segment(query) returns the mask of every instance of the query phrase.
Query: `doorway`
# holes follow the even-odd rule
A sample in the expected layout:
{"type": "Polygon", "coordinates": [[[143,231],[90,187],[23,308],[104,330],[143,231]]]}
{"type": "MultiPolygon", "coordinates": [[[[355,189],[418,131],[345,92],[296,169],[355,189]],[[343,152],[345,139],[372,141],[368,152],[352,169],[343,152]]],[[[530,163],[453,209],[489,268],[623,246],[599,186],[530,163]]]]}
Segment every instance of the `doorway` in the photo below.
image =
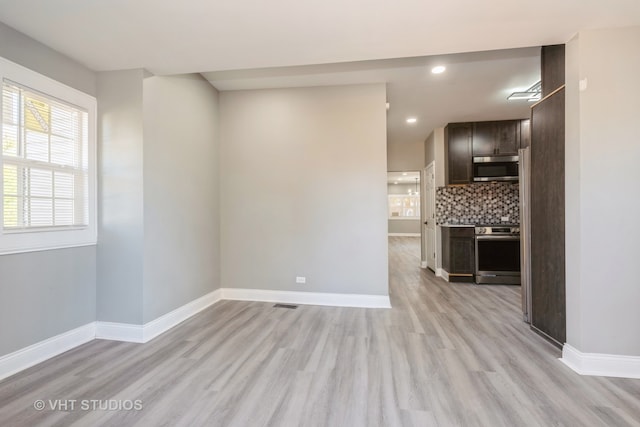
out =
{"type": "Polygon", "coordinates": [[[416,266],[420,265],[423,258],[422,249],[422,225],[423,217],[421,188],[422,182],[421,171],[393,171],[388,173],[388,237],[397,245],[401,245],[404,252],[411,251],[411,258],[415,258],[416,266]]]}

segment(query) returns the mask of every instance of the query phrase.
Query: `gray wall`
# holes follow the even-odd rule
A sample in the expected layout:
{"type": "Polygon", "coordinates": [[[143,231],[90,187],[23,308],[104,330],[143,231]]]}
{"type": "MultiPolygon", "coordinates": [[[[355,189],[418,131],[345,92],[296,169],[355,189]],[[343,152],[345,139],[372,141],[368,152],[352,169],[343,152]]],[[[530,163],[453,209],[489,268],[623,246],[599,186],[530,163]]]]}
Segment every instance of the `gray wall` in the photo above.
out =
{"type": "Polygon", "coordinates": [[[417,170],[422,171],[425,166],[424,161],[425,157],[424,146],[424,141],[418,141],[407,143],[397,143],[390,140],[387,145],[387,171],[413,171],[417,170]]]}
{"type": "Polygon", "coordinates": [[[100,105],[100,171],[101,175],[98,262],[97,318],[101,321],[144,324],[208,293],[219,287],[219,202],[217,91],[199,75],[156,77],[140,69],[99,73],[98,82],[100,105]]]}
{"type": "Polygon", "coordinates": [[[421,219],[398,220],[400,219],[388,219],[388,234],[403,233],[420,234],[421,230],[421,219]]]}
{"type": "Polygon", "coordinates": [[[640,199],[638,195],[640,147],[637,125],[640,114],[640,102],[637,95],[640,91],[640,27],[609,30],[585,31],[567,45],[566,205],[567,319],[567,342],[582,352],[640,356],[640,290],[638,274],[640,199]],[[578,81],[587,78],[587,90],[578,91],[578,81]]]}
{"type": "Polygon", "coordinates": [[[425,140],[424,144],[425,164],[425,168],[430,162],[435,161],[435,133],[433,130],[425,140]]]}
{"type": "Polygon", "coordinates": [[[425,168],[431,161],[435,162],[435,187],[441,187],[445,185],[445,176],[444,172],[445,168],[444,164],[445,160],[444,149],[445,151],[444,136],[444,128],[435,128],[426,139],[424,143],[425,163],[425,168]]]}
{"type": "MultiPolygon", "coordinates": [[[[415,184],[394,184],[392,183],[387,185],[387,190],[388,194],[397,194],[404,195],[408,194],[408,190],[410,190],[414,191],[415,189],[415,184]]],[[[418,190],[420,190],[420,182],[418,182],[418,190]]]]}
{"type": "Polygon", "coordinates": [[[96,97],[96,74],[92,71],[80,64],[52,49],[13,29],[0,22],[0,56],[81,91],[96,97]]]}
{"type": "MultiPolygon", "coordinates": [[[[94,321],[96,313],[95,302],[96,286],[95,263],[95,246],[0,256],[0,343],[0,355],[6,354],[51,337],[94,321]]],[[[95,96],[95,74],[83,66],[0,23],[0,56],[95,96]]]]}
{"type": "Polygon", "coordinates": [[[95,246],[83,247],[0,256],[0,338],[0,356],[95,321],[96,316],[95,255],[95,246]]]}
{"type": "Polygon", "coordinates": [[[99,110],[98,116],[99,142],[99,205],[97,268],[97,320],[103,321],[141,324],[143,320],[142,310],[143,246],[144,227],[143,194],[143,69],[99,73],[98,82],[99,110]]]}
{"type": "Polygon", "coordinates": [[[206,294],[219,287],[219,199],[218,146],[218,92],[199,74],[168,77],[149,77],[144,80],[144,296],[144,319],[145,323],[206,294]]]}
{"type": "Polygon", "coordinates": [[[226,92],[220,93],[221,153],[221,225],[222,287],[388,295],[386,172],[386,93],[384,84],[369,85],[226,92]],[[295,283],[295,276],[307,276],[307,283],[302,285],[295,283]]]}

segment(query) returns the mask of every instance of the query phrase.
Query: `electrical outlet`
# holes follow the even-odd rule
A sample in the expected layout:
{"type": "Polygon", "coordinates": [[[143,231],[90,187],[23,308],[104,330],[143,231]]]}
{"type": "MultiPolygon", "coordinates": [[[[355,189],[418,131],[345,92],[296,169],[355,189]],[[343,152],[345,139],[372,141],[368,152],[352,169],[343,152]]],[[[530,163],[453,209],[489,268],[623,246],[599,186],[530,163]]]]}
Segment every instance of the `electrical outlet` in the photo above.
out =
{"type": "Polygon", "coordinates": [[[585,91],[587,90],[588,82],[587,78],[586,78],[579,80],[579,90],[581,91],[585,91]]]}
{"type": "Polygon", "coordinates": [[[296,283],[303,284],[307,283],[306,282],[306,277],[298,276],[296,278],[296,283]]]}
{"type": "Polygon", "coordinates": [[[503,216],[502,218],[501,216],[501,221],[504,222],[508,222],[509,220],[509,216],[503,216]]]}

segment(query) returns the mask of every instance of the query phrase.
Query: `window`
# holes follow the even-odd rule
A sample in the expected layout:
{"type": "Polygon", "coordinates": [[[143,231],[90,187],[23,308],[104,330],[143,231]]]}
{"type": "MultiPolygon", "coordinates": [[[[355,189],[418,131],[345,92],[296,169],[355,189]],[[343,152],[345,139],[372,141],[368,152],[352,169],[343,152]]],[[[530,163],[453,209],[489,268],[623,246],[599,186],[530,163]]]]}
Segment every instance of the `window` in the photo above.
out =
{"type": "Polygon", "coordinates": [[[388,196],[389,218],[394,219],[420,219],[420,195],[418,194],[405,195],[399,194],[389,194],[388,196]]]}
{"type": "Polygon", "coordinates": [[[2,150],[0,157],[2,182],[0,204],[1,220],[0,253],[7,253],[94,244],[96,240],[95,207],[95,126],[96,104],[94,98],[5,60],[0,60],[0,72],[2,91],[0,114],[2,150]]]}

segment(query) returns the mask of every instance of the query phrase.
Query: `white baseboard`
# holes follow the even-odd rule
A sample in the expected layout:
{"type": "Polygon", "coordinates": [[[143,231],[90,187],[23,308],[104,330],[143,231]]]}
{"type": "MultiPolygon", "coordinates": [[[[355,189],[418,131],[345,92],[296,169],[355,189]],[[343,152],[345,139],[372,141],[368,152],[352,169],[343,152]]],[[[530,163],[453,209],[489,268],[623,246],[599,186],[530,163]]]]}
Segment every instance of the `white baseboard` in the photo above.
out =
{"type": "Polygon", "coordinates": [[[583,353],[570,345],[565,343],[563,348],[561,361],[570,368],[581,375],[615,377],[640,379],[640,356],[630,356],[594,353],[583,353]]]}
{"type": "Polygon", "coordinates": [[[419,237],[422,235],[419,233],[388,233],[388,236],[391,237],[419,237]]]}
{"type": "Polygon", "coordinates": [[[444,277],[443,274],[444,270],[441,268],[437,268],[435,272],[436,277],[444,277]]]}
{"type": "Polygon", "coordinates": [[[96,322],[96,333],[95,338],[100,339],[139,343],[144,343],[144,338],[143,325],[97,321],[96,322]]]}
{"type": "Polygon", "coordinates": [[[96,339],[102,339],[141,343],[145,343],[160,335],[170,329],[210,306],[221,300],[222,293],[222,289],[218,289],[182,306],[143,325],[106,322],[96,321],[96,339]]]}
{"type": "Polygon", "coordinates": [[[429,267],[428,266],[427,261],[421,261],[421,268],[425,269],[429,267]]]}
{"type": "Polygon", "coordinates": [[[0,380],[74,348],[95,339],[95,321],[85,325],[47,339],[9,354],[0,357],[0,380]]]}
{"type": "Polygon", "coordinates": [[[450,281],[449,278],[449,274],[446,270],[442,269],[438,269],[440,270],[440,277],[441,277],[448,282],[450,281]]]}
{"type": "Polygon", "coordinates": [[[385,295],[349,294],[284,291],[249,289],[223,288],[222,293],[223,299],[229,300],[255,301],[281,303],[300,304],[330,306],[370,308],[391,308],[389,296],[385,295]]]}
{"type": "Polygon", "coordinates": [[[222,289],[217,289],[212,292],[188,303],[166,314],[147,323],[143,327],[143,342],[147,342],[196,314],[214,304],[222,299],[222,289]]]}

